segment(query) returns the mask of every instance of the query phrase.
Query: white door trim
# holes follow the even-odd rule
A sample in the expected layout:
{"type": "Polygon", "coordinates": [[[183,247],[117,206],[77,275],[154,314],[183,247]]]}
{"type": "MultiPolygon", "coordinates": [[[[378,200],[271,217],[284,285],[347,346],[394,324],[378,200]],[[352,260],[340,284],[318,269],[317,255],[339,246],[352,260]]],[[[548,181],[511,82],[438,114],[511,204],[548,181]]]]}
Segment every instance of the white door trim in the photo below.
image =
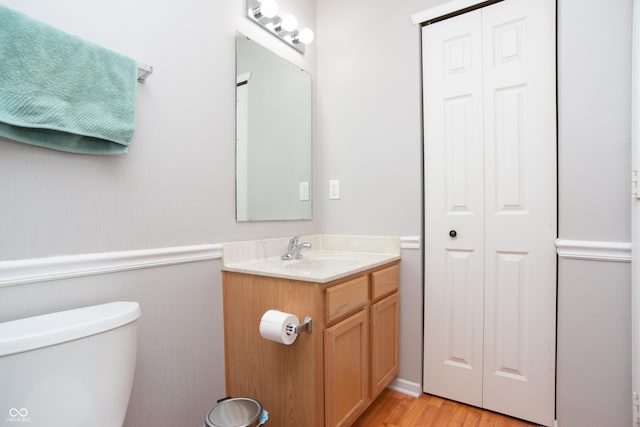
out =
{"type": "MultiPolygon", "coordinates": [[[[632,425],[637,426],[640,420],[639,400],[640,388],[640,256],[639,252],[640,236],[640,202],[636,194],[631,203],[632,233],[631,251],[632,271],[632,394],[633,410],[632,425]]],[[[631,117],[632,171],[637,171],[640,167],[640,40],[640,0],[633,0],[633,26],[632,49],[632,94],[631,117]]]]}

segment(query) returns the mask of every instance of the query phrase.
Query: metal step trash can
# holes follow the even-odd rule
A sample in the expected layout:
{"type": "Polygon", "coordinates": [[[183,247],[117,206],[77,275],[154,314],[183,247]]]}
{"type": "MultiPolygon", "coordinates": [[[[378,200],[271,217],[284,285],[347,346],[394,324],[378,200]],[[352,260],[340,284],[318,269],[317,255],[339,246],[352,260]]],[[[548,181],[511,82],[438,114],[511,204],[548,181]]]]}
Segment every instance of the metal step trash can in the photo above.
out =
{"type": "Polygon", "coordinates": [[[204,427],[255,427],[262,426],[268,419],[268,413],[264,410],[259,402],[253,399],[247,398],[226,398],[218,401],[218,404],[210,410],[206,417],[204,427]]]}

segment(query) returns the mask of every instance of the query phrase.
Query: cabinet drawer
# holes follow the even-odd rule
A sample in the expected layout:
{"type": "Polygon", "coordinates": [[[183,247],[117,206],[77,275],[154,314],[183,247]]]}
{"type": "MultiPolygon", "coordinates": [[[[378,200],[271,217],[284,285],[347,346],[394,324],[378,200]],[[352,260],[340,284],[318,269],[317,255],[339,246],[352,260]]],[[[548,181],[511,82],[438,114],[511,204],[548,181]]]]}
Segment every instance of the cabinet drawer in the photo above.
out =
{"type": "Polygon", "coordinates": [[[326,290],[327,324],[338,318],[351,312],[367,303],[368,299],[368,283],[367,276],[362,276],[357,278],[335,286],[331,287],[326,290]]]}
{"type": "Polygon", "coordinates": [[[399,277],[399,269],[397,264],[390,267],[372,273],[372,298],[373,300],[390,293],[398,289],[399,277]]]}

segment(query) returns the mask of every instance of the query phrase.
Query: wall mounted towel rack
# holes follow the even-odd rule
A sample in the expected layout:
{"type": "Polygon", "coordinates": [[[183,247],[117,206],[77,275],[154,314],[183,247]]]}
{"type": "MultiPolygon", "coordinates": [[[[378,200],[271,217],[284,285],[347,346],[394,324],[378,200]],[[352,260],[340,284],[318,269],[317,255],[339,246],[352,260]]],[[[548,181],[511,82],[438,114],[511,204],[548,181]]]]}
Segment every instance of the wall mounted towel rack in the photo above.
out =
{"type": "Polygon", "coordinates": [[[150,65],[139,63],[138,62],[137,67],[138,74],[137,81],[141,83],[145,83],[147,77],[153,73],[153,67],[150,65]]]}

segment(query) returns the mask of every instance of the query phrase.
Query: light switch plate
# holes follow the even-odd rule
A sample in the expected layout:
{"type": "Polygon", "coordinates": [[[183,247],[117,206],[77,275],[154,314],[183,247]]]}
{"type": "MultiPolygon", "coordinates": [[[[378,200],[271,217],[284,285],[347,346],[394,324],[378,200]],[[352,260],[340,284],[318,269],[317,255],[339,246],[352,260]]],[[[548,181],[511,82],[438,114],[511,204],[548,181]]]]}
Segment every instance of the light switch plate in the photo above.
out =
{"type": "Polygon", "coordinates": [[[331,179],[333,180],[329,180],[329,199],[332,200],[336,200],[340,199],[340,181],[337,179],[331,179]]]}
{"type": "Polygon", "coordinates": [[[309,182],[300,182],[299,185],[299,200],[302,201],[309,201],[310,197],[309,186],[309,182]]]}

